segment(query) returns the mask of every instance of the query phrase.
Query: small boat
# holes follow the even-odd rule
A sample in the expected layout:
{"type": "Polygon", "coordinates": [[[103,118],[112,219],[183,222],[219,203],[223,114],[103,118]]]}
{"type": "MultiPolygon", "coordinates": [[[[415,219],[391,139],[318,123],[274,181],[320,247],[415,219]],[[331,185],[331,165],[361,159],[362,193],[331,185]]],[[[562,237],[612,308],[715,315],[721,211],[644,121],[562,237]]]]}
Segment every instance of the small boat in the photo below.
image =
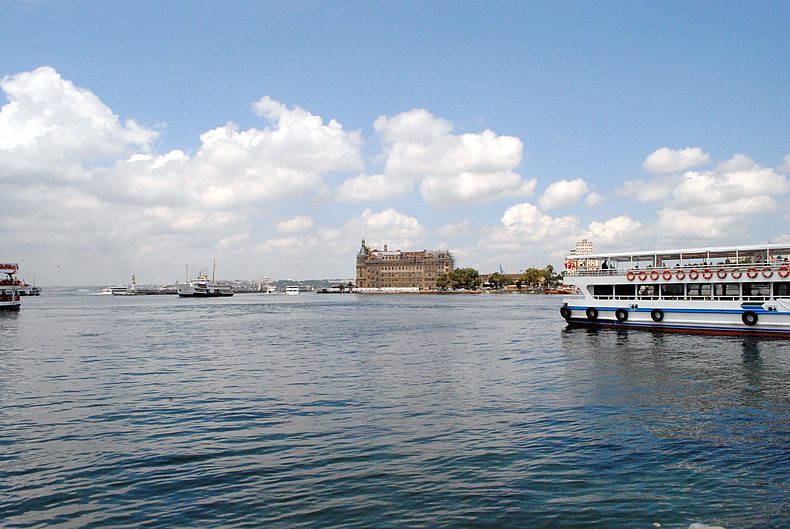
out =
{"type": "Polygon", "coordinates": [[[596,327],[632,328],[730,335],[760,335],[790,338],[790,243],[723,247],[581,255],[569,255],[565,262],[564,283],[578,288],[580,294],[564,298],[560,313],[569,325],[596,327]]]}
{"type": "Polygon", "coordinates": [[[7,278],[0,280],[0,310],[14,311],[18,311],[21,307],[20,288],[23,286],[21,281],[15,278],[14,275],[18,270],[18,264],[14,263],[2,263],[0,266],[0,273],[5,273],[7,278]]]}
{"type": "Polygon", "coordinates": [[[128,293],[128,287],[123,285],[117,285],[119,286],[106,287],[103,289],[102,294],[107,295],[124,295],[128,293]]]}
{"type": "MultiPolygon", "coordinates": [[[[215,281],[213,275],[211,281],[204,275],[199,275],[197,279],[190,281],[188,278],[188,267],[187,270],[187,283],[176,283],[175,287],[179,297],[225,297],[234,295],[234,289],[229,283],[219,283],[215,281]]],[[[216,269],[216,265],[214,262],[214,273],[216,269]]]]}
{"type": "Polygon", "coordinates": [[[284,292],[288,295],[298,295],[302,292],[300,286],[287,286],[284,292]]]}

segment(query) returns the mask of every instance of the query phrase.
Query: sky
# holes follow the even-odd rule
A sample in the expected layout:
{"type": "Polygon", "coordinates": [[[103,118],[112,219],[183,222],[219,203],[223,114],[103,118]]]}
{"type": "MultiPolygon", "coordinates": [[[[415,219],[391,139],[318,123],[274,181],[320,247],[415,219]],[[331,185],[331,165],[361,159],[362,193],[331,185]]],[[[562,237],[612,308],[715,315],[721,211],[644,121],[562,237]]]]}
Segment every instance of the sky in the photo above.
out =
{"type": "Polygon", "coordinates": [[[216,268],[217,279],[353,279],[359,244],[394,250],[451,250],[457,267],[513,273],[550,264],[561,270],[564,256],[584,237],[602,252],[790,241],[790,2],[670,1],[273,1],[269,2],[0,0],[0,262],[19,262],[21,278],[45,286],[107,285],[123,283],[166,284],[216,268]]]}

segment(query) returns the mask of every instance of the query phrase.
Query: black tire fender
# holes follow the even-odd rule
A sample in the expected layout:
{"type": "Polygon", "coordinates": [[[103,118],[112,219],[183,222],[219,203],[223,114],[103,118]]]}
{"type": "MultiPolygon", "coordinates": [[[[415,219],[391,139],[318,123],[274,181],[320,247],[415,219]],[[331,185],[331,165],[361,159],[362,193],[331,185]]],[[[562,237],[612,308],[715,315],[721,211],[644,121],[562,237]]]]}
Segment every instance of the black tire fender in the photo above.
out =
{"type": "Polygon", "coordinates": [[[592,320],[596,320],[598,316],[598,311],[596,308],[592,307],[588,307],[586,310],[586,315],[588,319],[592,320]]]}
{"type": "Polygon", "coordinates": [[[567,320],[570,319],[572,312],[570,308],[566,305],[563,305],[560,309],[560,313],[563,318],[567,320]]]}
{"type": "Polygon", "coordinates": [[[626,321],[627,320],[629,315],[627,310],[623,308],[618,308],[615,312],[615,316],[618,321],[622,323],[626,321]]]}
{"type": "Polygon", "coordinates": [[[660,309],[653,309],[651,312],[651,319],[655,322],[660,322],[663,320],[664,316],[664,312],[660,309]]]}
{"type": "Polygon", "coordinates": [[[742,320],[745,325],[750,326],[755,325],[758,321],[758,315],[754,311],[748,310],[742,314],[742,320]]]}

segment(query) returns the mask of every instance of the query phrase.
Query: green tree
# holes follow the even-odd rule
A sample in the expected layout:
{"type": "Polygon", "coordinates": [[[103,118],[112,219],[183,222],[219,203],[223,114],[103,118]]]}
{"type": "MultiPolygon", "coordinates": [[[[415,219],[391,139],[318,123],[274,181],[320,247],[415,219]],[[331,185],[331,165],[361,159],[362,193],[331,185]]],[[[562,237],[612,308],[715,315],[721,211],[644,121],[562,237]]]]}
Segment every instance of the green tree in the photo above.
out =
{"type": "Polygon", "coordinates": [[[507,276],[498,272],[489,275],[488,282],[493,285],[496,290],[503,288],[503,287],[512,283],[512,279],[507,276]]]}
{"type": "Polygon", "coordinates": [[[437,280],[437,287],[442,288],[447,288],[448,286],[454,289],[462,289],[473,290],[479,288],[481,282],[478,271],[472,268],[464,268],[460,269],[456,269],[446,274],[442,274],[437,280]]]}

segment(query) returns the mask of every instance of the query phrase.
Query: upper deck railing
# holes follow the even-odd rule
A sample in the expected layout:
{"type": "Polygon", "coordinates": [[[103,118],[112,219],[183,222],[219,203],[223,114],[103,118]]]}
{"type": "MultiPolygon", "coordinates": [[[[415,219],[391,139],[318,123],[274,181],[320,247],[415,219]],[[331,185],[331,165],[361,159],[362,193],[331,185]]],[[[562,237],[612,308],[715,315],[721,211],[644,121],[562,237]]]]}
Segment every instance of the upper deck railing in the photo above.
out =
{"type": "Polygon", "coordinates": [[[764,263],[741,263],[737,264],[729,263],[687,263],[668,266],[655,266],[605,267],[589,268],[581,266],[577,268],[571,268],[563,272],[564,277],[584,277],[625,276],[630,279],[651,280],[682,280],[687,278],[693,280],[701,279],[736,280],[746,279],[755,280],[761,278],[766,279],[777,278],[786,279],[790,274],[790,263],[786,257],[779,259],[770,259],[764,263]]]}

